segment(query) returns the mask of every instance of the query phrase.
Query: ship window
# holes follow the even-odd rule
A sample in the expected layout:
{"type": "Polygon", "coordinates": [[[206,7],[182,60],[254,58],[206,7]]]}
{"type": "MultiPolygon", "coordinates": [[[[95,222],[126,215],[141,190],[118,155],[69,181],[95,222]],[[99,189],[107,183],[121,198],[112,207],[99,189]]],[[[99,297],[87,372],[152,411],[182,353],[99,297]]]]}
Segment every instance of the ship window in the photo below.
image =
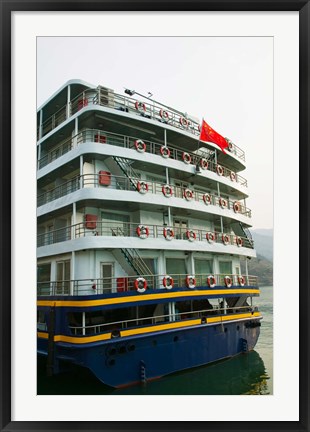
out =
{"type": "Polygon", "coordinates": [[[37,329],[43,331],[47,331],[47,327],[45,314],[43,310],[38,310],[37,313],[37,329]]]}
{"type": "Polygon", "coordinates": [[[221,275],[231,275],[232,273],[232,262],[230,261],[220,261],[219,264],[219,270],[221,275]]]}
{"type": "Polygon", "coordinates": [[[102,231],[101,235],[122,236],[130,236],[129,229],[129,225],[130,219],[129,215],[104,212],[101,213],[102,231]]]}
{"type": "Polygon", "coordinates": [[[185,259],[166,258],[166,273],[170,275],[174,280],[174,286],[184,286],[185,284],[185,276],[187,272],[186,269],[186,264],[185,259]],[[180,275],[184,275],[184,282],[183,284],[183,279],[178,277],[180,275]]]}
{"type": "Polygon", "coordinates": [[[212,274],[212,260],[207,260],[195,259],[195,275],[208,275],[212,274]]]}
{"type": "Polygon", "coordinates": [[[46,263],[44,264],[38,264],[37,269],[37,275],[38,291],[38,295],[49,295],[50,293],[50,281],[51,267],[51,263],[46,263]]]}

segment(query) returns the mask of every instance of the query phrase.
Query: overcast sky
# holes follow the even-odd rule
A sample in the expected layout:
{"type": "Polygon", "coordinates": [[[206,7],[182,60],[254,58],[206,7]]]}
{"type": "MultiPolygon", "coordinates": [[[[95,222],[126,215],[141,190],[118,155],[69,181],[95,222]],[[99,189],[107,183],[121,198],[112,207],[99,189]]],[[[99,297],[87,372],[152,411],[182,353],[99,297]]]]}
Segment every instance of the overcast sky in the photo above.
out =
{"type": "Polygon", "coordinates": [[[101,85],[111,88],[122,95],[125,87],[135,90],[143,94],[153,93],[153,98],[178,110],[186,112],[200,119],[204,118],[217,132],[230,139],[245,151],[247,168],[242,174],[248,181],[249,197],[246,205],[252,209],[252,228],[273,228],[273,39],[269,37],[64,37],[37,37],[37,101],[38,107],[69,79],[82,79],[96,86],[101,85]]]}

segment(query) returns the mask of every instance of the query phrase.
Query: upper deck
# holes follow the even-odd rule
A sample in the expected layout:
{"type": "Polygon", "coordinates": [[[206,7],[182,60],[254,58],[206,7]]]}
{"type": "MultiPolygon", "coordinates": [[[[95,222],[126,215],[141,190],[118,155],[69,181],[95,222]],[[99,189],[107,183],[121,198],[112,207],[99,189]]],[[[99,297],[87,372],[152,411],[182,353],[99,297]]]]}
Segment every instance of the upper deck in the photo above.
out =
{"type": "MultiPolygon", "coordinates": [[[[98,109],[104,116],[106,122],[118,122],[118,124],[123,124],[117,119],[121,115],[124,119],[124,128],[129,123],[138,128],[141,123],[145,123],[146,127],[164,128],[180,137],[180,147],[181,149],[183,139],[189,139],[196,144],[200,134],[200,125],[198,119],[145,97],[139,99],[114,93],[114,91],[104,87],[99,86],[95,88],[88,84],[78,80],[72,80],[67,83],[57,92],[43,105],[39,108],[37,122],[38,125],[37,134],[38,143],[43,142],[44,138],[49,136],[57,128],[84,112],[94,109],[98,109]]],[[[226,155],[230,160],[233,167],[237,172],[245,168],[245,155],[244,151],[230,141],[228,154],[226,155]]],[[[213,150],[218,148],[214,143],[204,143],[204,146],[213,150]]]]}

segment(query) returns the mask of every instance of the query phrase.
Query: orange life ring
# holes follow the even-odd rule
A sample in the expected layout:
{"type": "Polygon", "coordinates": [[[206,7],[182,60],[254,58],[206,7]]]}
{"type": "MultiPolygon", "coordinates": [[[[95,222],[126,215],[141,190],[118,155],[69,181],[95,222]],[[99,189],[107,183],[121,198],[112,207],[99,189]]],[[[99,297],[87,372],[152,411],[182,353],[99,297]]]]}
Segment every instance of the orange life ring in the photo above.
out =
{"type": "Polygon", "coordinates": [[[215,240],[215,233],[211,232],[207,232],[206,234],[206,238],[209,243],[213,243],[215,240]]]}
{"type": "Polygon", "coordinates": [[[216,280],[214,276],[215,275],[209,275],[207,278],[207,283],[210,288],[213,288],[216,284],[216,280]]]}
{"type": "Polygon", "coordinates": [[[188,128],[189,124],[189,121],[184,117],[180,117],[179,121],[182,127],[187,128],[188,128]]]}
{"type": "Polygon", "coordinates": [[[231,171],[230,176],[231,181],[236,181],[236,179],[237,177],[235,172],[231,171]]]}
{"type": "Polygon", "coordinates": [[[148,237],[149,235],[149,229],[148,227],[143,225],[139,225],[136,230],[137,235],[142,239],[144,239],[148,237]]]}
{"type": "Polygon", "coordinates": [[[186,283],[187,287],[192,289],[196,287],[196,280],[194,276],[190,275],[189,274],[186,278],[186,283]]]}
{"type": "Polygon", "coordinates": [[[187,201],[191,201],[192,200],[194,195],[192,190],[191,190],[187,188],[184,191],[183,195],[184,197],[187,201]]]}
{"type": "Polygon", "coordinates": [[[171,153],[169,148],[166,146],[162,146],[160,149],[160,151],[161,155],[165,158],[169,158],[171,153]]]}
{"type": "Polygon", "coordinates": [[[225,199],[221,198],[219,199],[219,203],[221,207],[222,209],[223,207],[223,209],[227,207],[227,201],[225,199]]]}
{"type": "Polygon", "coordinates": [[[142,102],[140,102],[136,101],[135,104],[136,111],[137,109],[140,112],[144,112],[146,111],[146,107],[144,103],[142,102]]]}
{"type": "Polygon", "coordinates": [[[225,276],[224,281],[226,286],[229,288],[232,286],[232,280],[230,276],[225,276]]]}
{"type": "Polygon", "coordinates": [[[142,277],[138,277],[134,282],[134,286],[136,290],[140,293],[144,293],[146,291],[147,287],[147,281],[142,277]]]}
{"type": "Polygon", "coordinates": [[[236,243],[238,247],[241,247],[243,245],[243,241],[241,237],[236,237],[236,243]]]}
{"type": "Polygon", "coordinates": [[[164,195],[165,196],[169,198],[173,195],[173,190],[171,186],[167,184],[166,184],[162,186],[162,192],[164,195]]]}
{"type": "Polygon", "coordinates": [[[146,182],[142,181],[138,181],[137,186],[137,188],[138,192],[142,194],[146,194],[148,192],[149,188],[148,184],[146,182]]]}
{"type": "Polygon", "coordinates": [[[202,158],[200,161],[200,166],[203,170],[207,170],[208,168],[208,162],[206,158],[202,158]]]}
{"type": "Polygon", "coordinates": [[[245,284],[245,278],[241,275],[239,276],[238,277],[238,282],[240,286],[244,286],[245,284]]]}
{"type": "Polygon", "coordinates": [[[205,193],[203,196],[203,200],[206,205],[210,205],[212,201],[212,198],[210,194],[209,193],[205,193]]]}
{"type": "Polygon", "coordinates": [[[182,155],[182,161],[183,159],[184,163],[189,164],[191,163],[191,157],[189,153],[185,152],[183,152],[182,155]]]}
{"type": "Polygon", "coordinates": [[[187,230],[186,232],[186,236],[189,241],[195,241],[197,237],[196,233],[192,230],[187,230]]]}
{"type": "Polygon", "coordinates": [[[172,240],[174,237],[174,233],[173,229],[169,227],[165,227],[163,231],[163,234],[166,240],[172,240]]]}
{"type": "Polygon", "coordinates": [[[173,288],[174,282],[174,281],[172,277],[167,275],[163,279],[163,285],[166,289],[170,289],[173,288]]]}
{"type": "Polygon", "coordinates": [[[161,118],[167,121],[170,119],[170,116],[168,111],[161,109],[159,113],[161,118]]]}
{"type": "Polygon", "coordinates": [[[134,144],[135,144],[135,147],[138,152],[143,153],[146,151],[146,145],[143,141],[139,139],[140,140],[136,140],[134,144]]]}
{"type": "Polygon", "coordinates": [[[234,212],[236,213],[240,212],[241,208],[241,206],[239,202],[235,201],[233,205],[234,212]]]}
{"type": "Polygon", "coordinates": [[[222,240],[225,245],[229,244],[229,236],[227,234],[223,234],[222,236],[222,240]]]}
{"type": "Polygon", "coordinates": [[[222,166],[221,165],[217,165],[216,168],[217,174],[220,176],[222,176],[224,172],[224,170],[222,166]]]}

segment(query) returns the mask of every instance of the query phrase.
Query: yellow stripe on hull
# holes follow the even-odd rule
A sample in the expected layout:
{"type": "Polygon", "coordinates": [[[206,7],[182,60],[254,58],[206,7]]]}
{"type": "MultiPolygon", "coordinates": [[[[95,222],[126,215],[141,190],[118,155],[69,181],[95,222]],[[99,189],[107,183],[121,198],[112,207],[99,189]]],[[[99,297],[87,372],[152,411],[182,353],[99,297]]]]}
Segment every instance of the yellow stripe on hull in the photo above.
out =
{"type": "Polygon", "coordinates": [[[78,300],[70,301],[56,300],[58,301],[40,300],[37,301],[37,306],[45,306],[68,307],[87,307],[111,305],[119,304],[130,303],[138,301],[147,301],[163,299],[173,299],[179,297],[197,297],[203,295],[217,295],[230,294],[234,295],[239,294],[259,294],[261,290],[257,289],[231,289],[227,290],[204,290],[188,292],[174,292],[158,294],[148,294],[131,296],[125,297],[123,296],[105,299],[80,301],[78,300]]]}
{"type": "MultiPolygon", "coordinates": [[[[145,334],[153,332],[158,332],[166,330],[182,328],[195,326],[201,324],[201,319],[197,319],[193,320],[173,322],[171,323],[156,325],[142,328],[126,330],[122,330],[120,333],[120,337],[139,335],[145,334]]],[[[86,344],[88,343],[102,341],[111,339],[111,333],[106,333],[101,335],[91,336],[86,336],[78,337],[62,335],[54,335],[54,342],[65,342],[75,344],[86,344]]],[[[251,318],[255,317],[256,318],[261,316],[259,312],[247,313],[236,315],[229,315],[217,317],[211,317],[207,318],[207,324],[225,322],[234,320],[251,318]]],[[[48,333],[38,332],[37,335],[39,338],[48,339],[48,333]]]]}

